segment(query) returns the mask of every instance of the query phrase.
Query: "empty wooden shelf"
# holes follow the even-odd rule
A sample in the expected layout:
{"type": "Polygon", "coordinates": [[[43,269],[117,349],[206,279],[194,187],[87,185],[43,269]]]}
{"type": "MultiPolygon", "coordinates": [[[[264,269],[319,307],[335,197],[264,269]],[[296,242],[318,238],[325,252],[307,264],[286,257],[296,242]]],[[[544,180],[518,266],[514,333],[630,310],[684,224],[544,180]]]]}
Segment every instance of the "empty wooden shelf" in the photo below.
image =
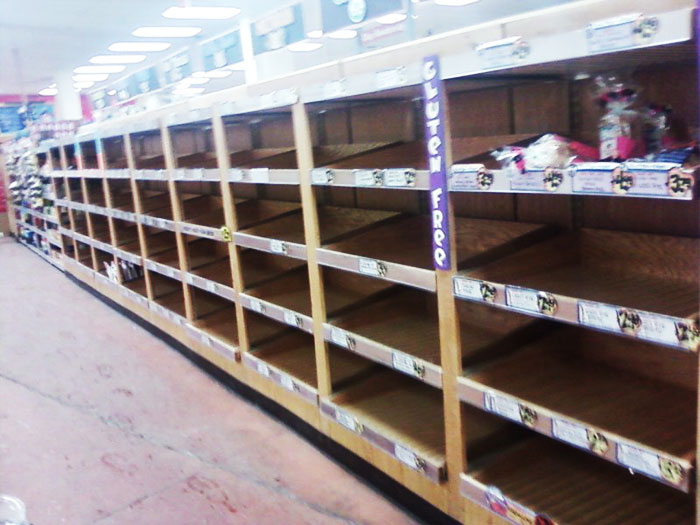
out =
{"type": "Polygon", "coordinates": [[[248,249],[244,249],[240,251],[240,264],[244,287],[251,288],[274,278],[287,271],[304,266],[304,262],[293,258],[281,257],[256,250],[248,249]]]}
{"type": "MultiPolygon", "coordinates": [[[[432,259],[432,230],[431,219],[426,216],[399,216],[335,243],[325,244],[318,251],[319,263],[412,286],[430,291],[435,291],[435,278],[432,259]]],[[[453,227],[456,233],[458,261],[462,267],[471,267],[530,243],[546,234],[546,229],[538,225],[456,217],[453,227]]]]}
{"type": "Polygon", "coordinates": [[[300,202],[286,201],[279,201],[263,199],[249,199],[241,201],[235,203],[235,210],[239,229],[244,229],[280,216],[300,212],[301,206],[300,202]]]}
{"type": "MultiPolygon", "coordinates": [[[[247,366],[276,383],[313,404],[319,403],[316,389],[317,381],[314,342],[312,337],[296,330],[292,330],[266,343],[253,348],[243,355],[243,361],[247,366]]],[[[330,356],[331,375],[334,385],[341,385],[366,372],[372,365],[365,360],[342,351],[332,350],[330,356]]]]}
{"type": "MultiPolygon", "coordinates": [[[[343,315],[330,319],[324,326],[324,337],[328,341],[439,388],[442,386],[442,371],[440,363],[440,346],[438,328],[437,302],[433,294],[411,289],[395,287],[377,293],[343,315]]],[[[508,345],[510,340],[526,336],[529,320],[522,316],[502,316],[491,324],[488,309],[478,308],[460,309],[461,345],[462,358],[468,363],[479,362],[495,351],[493,347],[508,345]]]]}
{"type": "MultiPolygon", "coordinates": [[[[306,260],[306,252],[302,214],[298,212],[234,233],[234,240],[239,245],[306,260]]],[[[328,242],[354,231],[367,227],[371,224],[396,214],[395,212],[390,212],[344,208],[325,206],[319,209],[319,223],[321,227],[321,242],[328,242]]]]}
{"type": "Polygon", "coordinates": [[[347,387],[328,399],[321,400],[322,414],[363,438],[436,483],[440,482],[445,476],[444,426],[441,391],[390,371],[383,371],[347,387]]]}
{"type": "Polygon", "coordinates": [[[551,440],[536,437],[507,451],[486,458],[468,474],[462,474],[462,495],[499,515],[517,523],[535,523],[545,525],[552,523],[574,523],[584,525],[667,525],[689,525],[695,523],[693,498],[640,476],[632,476],[627,472],[599,459],[551,440]]]}
{"type": "Polygon", "coordinates": [[[455,294],[466,299],[484,301],[503,307],[643,339],[688,350],[695,350],[700,342],[700,331],[697,324],[699,279],[696,264],[700,241],[696,239],[645,234],[583,229],[535,245],[455,278],[455,294]]]}
{"type": "Polygon", "coordinates": [[[482,367],[459,379],[460,398],[471,404],[583,449],[620,465],[687,492],[691,486],[691,463],[695,458],[696,402],[696,388],[690,385],[692,378],[684,380],[685,386],[671,383],[651,376],[657,370],[663,370],[673,380],[688,374],[683,370],[694,365],[691,354],[681,362],[663,364],[663,358],[657,355],[664,350],[636,341],[620,341],[609,335],[572,328],[563,328],[533,342],[514,354],[482,367]],[[656,366],[643,376],[620,368],[625,356],[634,357],[645,355],[644,365],[655,362],[656,366]],[[605,363],[606,353],[620,355],[615,367],[605,363]],[[586,352],[594,352],[598,359],[587,357],[586,352]]]}

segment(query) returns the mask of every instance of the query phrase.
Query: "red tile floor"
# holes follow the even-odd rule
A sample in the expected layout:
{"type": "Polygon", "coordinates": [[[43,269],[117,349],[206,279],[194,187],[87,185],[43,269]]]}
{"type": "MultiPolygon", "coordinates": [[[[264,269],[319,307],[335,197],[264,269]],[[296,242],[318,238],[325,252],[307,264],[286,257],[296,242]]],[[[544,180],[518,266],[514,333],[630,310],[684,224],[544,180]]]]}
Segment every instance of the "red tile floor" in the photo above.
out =
{"type": "Polygon", "coordinates": [[[170,347],[81,288],[25,248],[8,238],[0,240],[0,492],[17,496],[27,504],[29,520],[35,525],[78,524],[297,524],[403,524],[415,521],[285,426],[220,385],[170,347]]]}

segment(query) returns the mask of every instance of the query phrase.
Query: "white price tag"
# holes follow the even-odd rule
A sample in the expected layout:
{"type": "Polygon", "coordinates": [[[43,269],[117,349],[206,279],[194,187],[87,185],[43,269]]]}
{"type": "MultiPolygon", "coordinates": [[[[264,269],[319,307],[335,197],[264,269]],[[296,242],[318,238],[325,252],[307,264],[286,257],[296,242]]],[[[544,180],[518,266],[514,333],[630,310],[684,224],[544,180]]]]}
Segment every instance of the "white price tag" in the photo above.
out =
{"type": "Polygon", "coordinates": [[[258,313],[263,313],[264,311],[264,306],[259,300],[255,299],[251,299],[249,304],[250,304],[251,311],[252,310],[258,313]]]}
{"type": "Polygon", "coordinates": [[[637,312],[641,321],[641,325],[637,336],[647,340],[651,340],[666,344],[677,345],[679,341],[676,332],[676,323],[672,318],[643,312],[637,312]]]}
{"type": "Polygon", "coordinates": [[[381,277],[387,272],[383,264],[373,259],[363,258],[359,258],[358,263],[358,269],[359,273],[376,277],[381,277]]]}
{"type": "Polygon", "coordinates": [[[453,283],[454,289],[454,294],[459,297],[478,301],[483,300],[480,287],[481,285],[480,281],[466,278],[455,278],[453,283]]]}
{"type": "Polygon", "coordinates": [[[297,327],[301,326],[301,318],[296,314],[292,312],[285,310],[284,313],[284,320],[286,324],[297,327]]]}
{"type": "Polygon", "coordinates": [[[328,169],[324,168],[316,168],[311,170],[311,180],[312,184],[330,184],[332,181],[332,171],[328,169]]]}
{"type": "Polygon", "coordinates": [[[280,382],[283,387],[290,391],[295,391],[295,384],[293,380],[289,376],[285,374],[281,374],[280,377],[280,382]]]}
{"type": "Polygon", "coordinates": [[[194,283],[194,279],[193,275],[188,273],[188,274],[185,275],[185,282],[190,285],[193,285],[194,283]]]}
{"type": "Polygon", "coordinates": [[[479,57],[481,64],[484,69],[491,69],[511,66],[515,64],[516,57],[515,50],[515,44],[521,37],[512,37],[496,41],[484,43],[477,46],[476,51],[479,57]]]}
{"type": "Polygon", "coordinates": [[[641,18],[641,14],[636,13],[598,21],[593,23],[588,26],[586,33],[589,52],[596,53],[627,48],[631,47],[635,45],[634,31],[639,19],[641,18]]]}
{"type": "Polygon", "coordinates": [[[399,67],[385,70],[377,72],[375,76],[376,86],[378,90],[383,90],[401,86],[407,83],[406,67],[401,66],[399,67]]]}
{"type": "Polygon", "coordinates": [[[352,416],[346,412],[337,408],[335,410],[335,418],[338,423],[350,430],[354,432],[361,432],[361,427],[357,419],[352,416]]]}
{"type": "Polygon", "coordinates": [[[274,239],[270,241],[270,251],[274,253],[286,255],[288,253],[287,244],[283,241],[274,239]]]}
{"type": "Polygon", "coordinates": [[[251,182],[258,183],[265,183],[269,182],[269,168],[254,168],[249,170],[248,171],[248,177],[251,182]]]}
{"type": "Polygon", "coordinates": [[[377,173],[375,170],[367,169],[357,169],[353,171],[356,186],[365,187],[371,187],[375,186],[380,183],[378,180],[377,173]]]}
{"type": "Polygon", "coordinates": [[[516,287],[506,286],[506,302],[508,306],[516,309],[539,313],[539,310],[536,291],[529,289],[516,287]]]}
{"type": "Polygon", "coordinates": [[[518,172],[512,177],[510,185],[512,191],[521,191],[526,192],[530,191],[535,192],[545,192],[544,172],[540,171],[527,171],[523,173],[518,172]]]}
{"type": "Polygon", "coordinates": [[[579,323],[585,326],[613,331],[619,331],[620,329],[617,318],[617,312],[615,308],[604,304],[582,301],[578,301],[578,313],[579,323]]]}
{"type": "Polygon", "coordinates": [[[424,366],[418,364],[416,360],[403,352],[396,351],[392,351],[392,364],[393,368],[406,374],[416,377],[423,377],[424,366]]]}
{"type": "Polygon", "coordinates": [[[398,443],[394,443],[394,456],[402,462],[411,468],[415,470],[420,470],[420,463],[415,453],[409,449],[403,446],[398,443]]]}
{"type": "Polygon", "coordinates": [[[349,348],[347,333],[345,331],[338,328],[332,327],[331,330],[331,341],[335,344],[345,348],[349,348]]]}
{"type": "Polygon", "coordinates": [[[609,194],[613,194],[612,179],[613,170],[620,168],[620,164],[616,163],[597,162],[595,163],[583,163],[575,166],[576,169],[573,176],[573,182],[572,189],[574,193],[609,194]]]}
{"type": "Polygon", "coordinates": [[[211,347],[211,341],[208,335],[204,333],[201,333],[200,336],[200,340],[202,344],[209,347],[210,345],[211,347]]]}
{"type": "Polygon", "coordinates": [[[589,449],[587,431],[585,427],[575,423],[558,419],[552,419],[552,433],[554,437],[573,445],[585,449],[589,449]]]}
{"type": "Polygon", "coordinates": [[[266,364],[261,361],[258,361],[257,366],[257,371],[262,375],[266,377],[270,377],[270,372],[269,368],[266,364]]]}
{"type": "Polygon", "coordinates": [[[323,95],[325,99],[339,98],[345,95],[346,91],[345,84],[344,80],[337,80],[328,82],[323,86],[323,95]]]}
{"type": "Polygon", "coordinates": [[[243,170],[236,168],[231,168],[228,172],[228,180],[233,182],[237,182],[243,180],[244,176],[244,174],[243,170]]]}
{"type": "Polygon", "coordinates": [[[215,283],[211,281],[206,281],[206,290],[213,293],[216,292],[216,288],[217,288],[215,283]]]}
{"type": "Polygon", "coordinates": [[[519,403],[515,400],[494,393],[486,392],[484,395],[484,408],[488,411],[502,416],[519,423],[522,421],[521,419],[519,403]]]}
{"type": "Polygon", "coordinates": [[[390,169],[384,169],[383,176],[384,185],[388,187],[404,187],[413,185],[413,175],[410,170],[399,168],[394,168],[390,169]]]}
{"type": "Polygon", "coordinates": [[[662,479],[660,468],[658,455],[652,453],[626,444],[617,443],[617,459],[620,464],[637,471],[651,476],[658,479],[662,479]]]}

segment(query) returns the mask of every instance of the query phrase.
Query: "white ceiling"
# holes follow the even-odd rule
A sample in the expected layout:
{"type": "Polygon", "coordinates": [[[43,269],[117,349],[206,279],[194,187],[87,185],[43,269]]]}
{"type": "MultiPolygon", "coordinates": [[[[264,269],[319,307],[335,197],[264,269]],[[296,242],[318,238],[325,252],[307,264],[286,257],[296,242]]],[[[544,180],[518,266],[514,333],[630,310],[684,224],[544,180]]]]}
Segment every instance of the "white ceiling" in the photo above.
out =
{"type": "MultiPolygon", "coordinates": [[[[107,53],[107,46],[116,41],[138,40],[130,34],[136,27],[148,25],[194,25],[204,27],[203,33],[194,38],[203,40],[236,27],[242,17],[256,18],[278,7],[289,5],[290,0],[193,0],[192,5],[234,6],[242,9],[242,13],[231,19],[223,21],[185,21],[164,19],[160,14],[168,7],[181,4],[180,0],[0,0],[0,94],[32,94],[52,83],[56,73],[87,64],[92,55],[107,53]],[[19,57],[19,72],[13,57],[16,53],[19,57]]],[[[147,61],[130,67],[124,74],[139,69],[152,62],[156,62],[179,48],[192,44],[196,39],[158,39],[172,42],[173,46],[167,51],[149,54],[147,61]]],[[[115,80],[118,76],[111,76],[109,81],[115,80]]]]}

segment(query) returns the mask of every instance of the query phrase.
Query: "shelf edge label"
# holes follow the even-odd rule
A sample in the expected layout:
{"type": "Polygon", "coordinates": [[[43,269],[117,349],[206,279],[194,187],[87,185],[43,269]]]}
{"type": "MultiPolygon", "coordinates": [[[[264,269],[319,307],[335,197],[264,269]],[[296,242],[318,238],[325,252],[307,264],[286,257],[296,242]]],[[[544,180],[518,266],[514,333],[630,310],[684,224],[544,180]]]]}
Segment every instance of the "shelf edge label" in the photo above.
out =
{"type": "Polygon", "coordinates": [[[432,220],[432,248],[434,269],[449,270],[451,266],[449,243],[448,202],[448,191],[445,154],[445,135],[443,118],[444,98],[442,82],[440,78],[440,69],[439,58],[436,54],[423,58],[421,74],[423,88],[426,141],[429,164],[430,190],[430,205],[432,220]]]}

